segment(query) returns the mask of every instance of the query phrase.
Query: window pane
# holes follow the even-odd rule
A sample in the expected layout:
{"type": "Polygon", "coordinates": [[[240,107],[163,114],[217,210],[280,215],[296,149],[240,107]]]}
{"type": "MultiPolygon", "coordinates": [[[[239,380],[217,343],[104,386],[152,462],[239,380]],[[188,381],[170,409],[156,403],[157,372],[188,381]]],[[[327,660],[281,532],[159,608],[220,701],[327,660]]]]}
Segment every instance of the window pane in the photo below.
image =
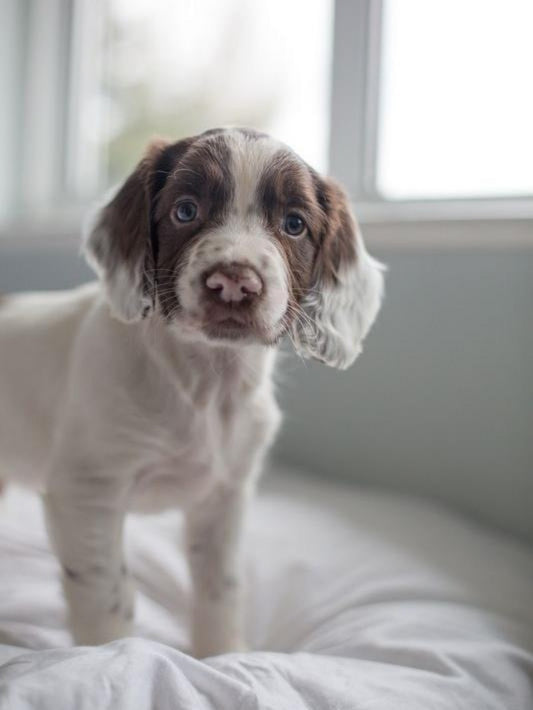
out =
{"type": "Polygon", "coordinates": [[[529,0],[385,0],[382,54],[382,79],[378,144],[377,187],[384,196],[393,199],[514,195],[533,193],[533,2],[529,0]]]}
{"type": "Polygon", "coordinates": [[[108,20],[105,98],[108,118],[101,148],[107,153],[109,178],[111,182],[124,175],[141,153],[147,140],[155,134],[178,138],[220,125],[248,125],[270,132],[291,145],[308,161],[320,168],[325,167],[328,129],[329,60],[332,29],[332,0],[302,0],[298,2],[250,0],[157,0],[111,0],[108,20]]]}

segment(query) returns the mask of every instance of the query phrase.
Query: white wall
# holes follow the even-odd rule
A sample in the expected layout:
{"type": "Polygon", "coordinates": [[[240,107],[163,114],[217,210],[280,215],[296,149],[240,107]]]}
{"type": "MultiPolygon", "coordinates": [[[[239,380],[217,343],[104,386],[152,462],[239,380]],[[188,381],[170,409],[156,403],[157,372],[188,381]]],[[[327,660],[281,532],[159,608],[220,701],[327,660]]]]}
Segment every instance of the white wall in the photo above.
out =
{"type": "Polygon", "coordinates": [[[438,498],[480,518],[524,535],[533,535],[533,252],[436,252],[388,252],[379,254],[389,265],[386,301],[374,331],[370,334],[363,355],[348,372],[339,373],[314,364],[304,367],[293,359],[287,361],[279,392],[287,413],[287,425],[278,444],[279,457],[327,476],[343,476],[438,498]]]}

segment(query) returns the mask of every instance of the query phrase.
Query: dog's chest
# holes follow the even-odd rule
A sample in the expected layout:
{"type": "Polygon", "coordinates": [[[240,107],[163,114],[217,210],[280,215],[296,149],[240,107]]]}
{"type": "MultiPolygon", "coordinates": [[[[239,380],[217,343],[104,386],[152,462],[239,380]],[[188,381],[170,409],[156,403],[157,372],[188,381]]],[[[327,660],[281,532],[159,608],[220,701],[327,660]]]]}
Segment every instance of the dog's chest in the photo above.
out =
{"type": "Polygon", "coordinates": [[[173,406],[156,415],[151,414],[149,424],[136,436],[139,446],[135,478],[131,498],[131,508],[145,511],[158,510],[168,507],[187,507],[202,499],[217,482],[229,481],[242,473],[241,466],[250,451],[257,447],[261,439],[255,423],[254,407],[240,401],[238,408],[233,397],[223,397],[210,399],[193,405],[185,399],[178,399],[173,406]]]}

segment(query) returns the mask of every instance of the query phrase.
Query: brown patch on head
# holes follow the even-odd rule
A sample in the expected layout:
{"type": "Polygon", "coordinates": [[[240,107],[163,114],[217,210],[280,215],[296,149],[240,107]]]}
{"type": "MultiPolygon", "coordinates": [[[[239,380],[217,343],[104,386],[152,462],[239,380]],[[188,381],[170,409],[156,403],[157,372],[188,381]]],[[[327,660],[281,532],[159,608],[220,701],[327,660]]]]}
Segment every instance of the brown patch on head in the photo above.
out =
{"type": "Polygon", "coordinates": [[[279,150],[261,178],[258,190],[258,198],[260,206],[269,229],[279,244],[281,253],[286,263],[291,301],[298,304],[309,287],[313,267],[324,221],[324,214],[317,199],[313,174],[306,164],[288,150],[279,150]],[[305,222],[308,228],[302,236],[292,237],[285,233],[283,227],[286,216],[291,213],[297,213],[305,222]]]}
{"type": "Polygon", "coordinates": [[[343,266],[349,268],[356,261],[356,226],[349,207],[348,199],[341,187],[331,179],[321,177],[310,167],[288,150],[279,150],[261,179],[258,192],[259,201],[268,226],[281,248],[281,252],[286,263],[290,289],[290,303],[294,306],[318,289],[336,284],[343,266]],[[292,237],[286,234],[283,228],[284,218],[291,213],[295,213],[305,221],[307,229],[301,236],[292,237]]]}
{"type": "Polygon", "coordinates": [[[158,246],[156,265],[157,284],[161,294],[160,303],[164,314],[168,317],[179,307],[174,287],[175,281],[186,252],[202,233],[222,223],[231,203],[234,187],[229,165],[230,153],[223,131],[216,129],[189,140],[186,150],[167,157],[168,167],[165,183],[158,195],[153,220],[158,246]],[[198,217],[188,223],[181,223],[175,219],[174,211],[182,199],[192,200],[198,208],[198,217]]]}

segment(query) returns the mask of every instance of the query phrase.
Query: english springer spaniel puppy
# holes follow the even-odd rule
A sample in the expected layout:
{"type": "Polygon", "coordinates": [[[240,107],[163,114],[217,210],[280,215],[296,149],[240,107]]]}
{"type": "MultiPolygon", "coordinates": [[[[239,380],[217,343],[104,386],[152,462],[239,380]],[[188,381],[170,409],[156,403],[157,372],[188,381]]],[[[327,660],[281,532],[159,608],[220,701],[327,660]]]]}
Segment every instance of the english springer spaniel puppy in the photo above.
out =
{"type": "Polygon", "coordinates": [[[134,612],[132,582],[121,550],[125,513],[179,507],[185,515],[186,551],[192,577],[192,651],[198,658],[244,648],[242,609],[243,586],[240,545],[243,513],[280,422],[272,380],[278,342],[287,335],[298,353],[343,370],[352,364],[379,309],[383,287],[382,266],[368,255],[344,192],[333,180],[320,176],[289,148],[265,134],[245,129],[217,129],[173,143],[155,140],[133,172],[93,218],[85,238],[84,251],[100,281],[69,291],[5,296],[0,305],[0,477],[34,485],[42,493],[50,537],[60,561],[72,635],[77,644],[99,644],[131,634],[134,612]]]}

